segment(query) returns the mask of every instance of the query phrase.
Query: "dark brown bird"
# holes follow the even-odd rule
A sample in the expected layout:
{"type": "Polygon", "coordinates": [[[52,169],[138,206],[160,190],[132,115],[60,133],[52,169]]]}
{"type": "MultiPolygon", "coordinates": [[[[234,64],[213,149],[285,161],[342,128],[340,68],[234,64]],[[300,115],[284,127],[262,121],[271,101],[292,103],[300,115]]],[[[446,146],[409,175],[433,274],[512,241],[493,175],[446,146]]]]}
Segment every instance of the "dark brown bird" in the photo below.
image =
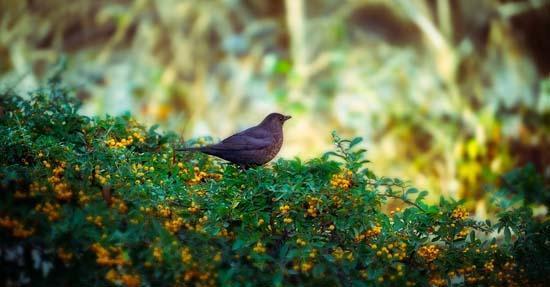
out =
{"type": "Polygon", "coordinates": [[[273,159],[279,151],[283,142],[283,125],[285,121],[291,118],[291,116],[287,116],[277,113],[271,113],[259,124],[229,137],[216,144],[202,147],[198,147],[177,149],[179,151],[197,151],[218,157],[239,165],[244,168],[263,165],[273,159]]]}

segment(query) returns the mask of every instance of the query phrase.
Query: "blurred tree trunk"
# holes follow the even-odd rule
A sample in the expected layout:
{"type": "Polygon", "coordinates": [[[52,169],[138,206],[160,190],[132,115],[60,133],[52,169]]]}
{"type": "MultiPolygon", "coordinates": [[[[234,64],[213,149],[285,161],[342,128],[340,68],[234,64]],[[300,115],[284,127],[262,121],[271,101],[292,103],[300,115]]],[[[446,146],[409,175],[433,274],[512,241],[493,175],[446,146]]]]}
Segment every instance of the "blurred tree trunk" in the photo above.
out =
{"type": "Polygon", "coordinates": [[[289,100],[296,101],[300,99],[303,94],[304,89],[307,85],[307,63],[308,59],[305,35],[306,26],[305,11],[305,4],[304,0],[285,0],[287,28],[290,36],[291,54],[294,77],[291,77],[289,100]]]}

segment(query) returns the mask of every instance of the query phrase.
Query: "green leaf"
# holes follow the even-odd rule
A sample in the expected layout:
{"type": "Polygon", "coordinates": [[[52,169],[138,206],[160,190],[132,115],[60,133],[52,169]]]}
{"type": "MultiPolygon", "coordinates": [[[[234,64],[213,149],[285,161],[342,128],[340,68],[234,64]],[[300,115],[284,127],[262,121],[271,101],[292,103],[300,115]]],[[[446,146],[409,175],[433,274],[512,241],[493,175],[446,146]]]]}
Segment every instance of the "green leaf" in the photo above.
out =
{"type": "Polygon", "coordinates": [[[246,242],[240,239],[236,239],[232,246],[232,250],[238,250],[242,249],[242,248],[246,243],[246,242]]]}
{"type": "Polygon", "coordinates": [[[509,227],[506,227],[504,230],[504,236],[505,242],[510,243],[511,241],[511,231],[509,227]]]}
{"type": "Polygon", "coordinates": [[[274,72],[280,74],[287,74],[291,71],[292,67],[291,63],[288,61],[283,59],[279,59],[281,60],[278,60],[274,68],[274,72]]]}
{"type": "Polygon", "coordinates": [[[424,190],[422,191],[421,191],[415,200],[415,204],[416,203],[422,202],[424,198],[428,195],[428,192],[424,190]]]}
{"type": "Polygon", "coordinates": [[[273,286],[281,286],[283,285],[283,281],[284,277],[282,273],[280,272],[276,272],[273,277],[272,282],[273,286]]]}
{"type": "Polygon", "coordinates": [[[363,140],[362,137],[357,137],[355,138],[349,143],[349,147],[350,149],[361,142],[363,140]]]}
{"type": "Polygon", "coordinates": [[[417,188],[411,188],[407,189],[406,193],[407,195],[410,194],[418,193],[419,192],[417,188]]]}

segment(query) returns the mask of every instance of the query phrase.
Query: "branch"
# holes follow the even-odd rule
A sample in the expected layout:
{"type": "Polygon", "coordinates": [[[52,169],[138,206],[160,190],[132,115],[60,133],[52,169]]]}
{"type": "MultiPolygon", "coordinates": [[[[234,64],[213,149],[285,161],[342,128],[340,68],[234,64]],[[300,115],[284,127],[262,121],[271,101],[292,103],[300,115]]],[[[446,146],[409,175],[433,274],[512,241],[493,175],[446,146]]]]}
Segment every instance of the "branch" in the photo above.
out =
{"type": "Polygon", "coordinates": [[[384,195],[391,198],[399,199],[406,203],[414,206],[423,212],[426,212],[421,206],[414,202],[408,199],[402,197],[389,194],[385,193],[384,195]]]}

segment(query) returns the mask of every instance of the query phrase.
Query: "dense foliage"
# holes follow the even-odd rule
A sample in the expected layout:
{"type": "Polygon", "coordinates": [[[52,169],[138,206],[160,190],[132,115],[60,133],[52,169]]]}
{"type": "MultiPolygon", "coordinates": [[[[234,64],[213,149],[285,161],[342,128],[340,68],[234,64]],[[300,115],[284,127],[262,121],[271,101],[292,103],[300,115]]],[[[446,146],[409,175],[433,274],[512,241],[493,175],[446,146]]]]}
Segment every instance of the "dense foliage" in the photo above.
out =
{"type": "MultiPolygon", "coordinates": [[[[501,208],[497,222],[478,222],[472,219],[459,202],[442,198],[438,205],[428,205],[422,200],[428,193],[411,187],[401,180],[377,176],[367,168],[363,150],[357,149],[360,138],[345,140],[334,135],[336,150],[308,162],[280,159],[269,166],[242,170],[201,154],[172,152],[178,140],[174,134],[161,134],[138,124],[131,116],[90,118],[77,114],[78,105],[59,84],[53,82],[46,88],[33,92],[28,100],[7,92],[0,99],[0,178],[2,190],[0,204],[0,277],[4,286],[30,285],[35,286],[166,286],[271,286],[305,285],[310,286],[367,286],[371,285],[438,286],[452,285],[515,286],[542,285],[546,274],[550,273],[549,225],[546,219],[534,218],[529,207],[511,205],[501,208]],[[388,201],[401,201],[405,207],[382,212],[388,201]]],[[[541,181],[532,180],[533,170],[526,173],[516,172],[508,182],[509,188],[532,188],[548,192],[541,181]]],[[[205,139],[185,143],[202,144],[205,139]]]]}

